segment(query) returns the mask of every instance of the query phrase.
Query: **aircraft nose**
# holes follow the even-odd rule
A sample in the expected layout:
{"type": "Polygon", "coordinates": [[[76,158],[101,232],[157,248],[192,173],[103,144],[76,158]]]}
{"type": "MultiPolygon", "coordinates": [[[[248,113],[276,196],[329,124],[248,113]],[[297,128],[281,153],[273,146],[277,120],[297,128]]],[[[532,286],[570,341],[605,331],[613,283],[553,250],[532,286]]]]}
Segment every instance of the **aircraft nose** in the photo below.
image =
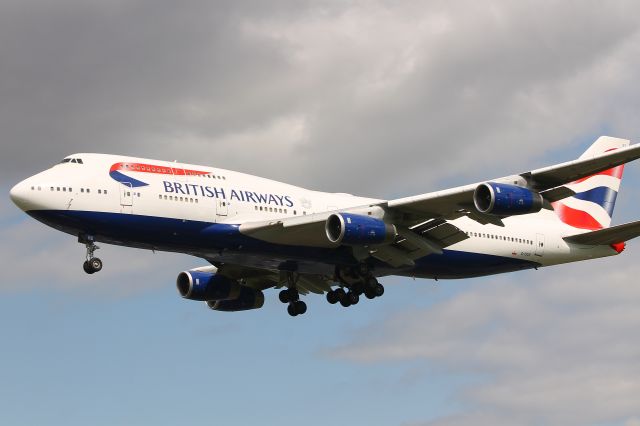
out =
{"type": "Polygon", "coordinates": [[[10,197],[14,204],[20,208],[20,209],[25,210],[28,203],[28,199],[29,193],[27,185],[24,180],[14,186],[10,191],[10,197]]]}

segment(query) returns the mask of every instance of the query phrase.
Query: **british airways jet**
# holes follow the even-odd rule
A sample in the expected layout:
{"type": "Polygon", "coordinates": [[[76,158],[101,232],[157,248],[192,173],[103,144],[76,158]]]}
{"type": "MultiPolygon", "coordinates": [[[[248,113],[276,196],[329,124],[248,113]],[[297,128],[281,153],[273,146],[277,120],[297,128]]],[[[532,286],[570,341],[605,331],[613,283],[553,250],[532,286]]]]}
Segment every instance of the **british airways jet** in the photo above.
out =
{"type": "Polygon", "coordinates": [[[265,289],[280,288],[279,297],[293,317],[306,312],[307,306],[299,297],[310,293],[325,294],[328,302],[346,307],[357,304],[363,294],[369,300],[383,295],[384,288],[377,279],[389,275],[437,279],[465,278],[516,271],[621,254],[627,241],[640,235],[640,221],[610,227],[611,219],[625,164],[640,157],[640,145],[629,146],[628,140],[602,136],[577,160],[536,170],[431,193],[392,200],[365,198],[347,194],[318,192],[246,174],[211,167],[113,155],[81,153],[68,156],[62,162],[17,184],[9,193],[13,202],[30,216],[51,227],[74,236],[86,247],[85,273],[92,274],[101,270],[104,263],[94,255],[98,242],[138,248],[191,254],[207,261],[208,265],[179,273],[176,287],[183,298],[204,302],[215,311],[241,311],[263,307],[265,289]]]}

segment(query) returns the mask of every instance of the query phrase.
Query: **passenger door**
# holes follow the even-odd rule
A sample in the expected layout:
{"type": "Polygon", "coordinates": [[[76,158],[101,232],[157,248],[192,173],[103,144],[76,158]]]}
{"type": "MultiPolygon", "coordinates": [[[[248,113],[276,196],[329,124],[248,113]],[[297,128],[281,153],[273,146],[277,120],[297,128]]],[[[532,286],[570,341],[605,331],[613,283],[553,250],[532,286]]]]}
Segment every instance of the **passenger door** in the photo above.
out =
{"type": "Polygon", "coordinates": [[[125,182],[119,185],[120,189],[120,197],[121,211],[124,213],[132,213],[133,205],[133,195],[132,184],[128,182],[125,182]]]}

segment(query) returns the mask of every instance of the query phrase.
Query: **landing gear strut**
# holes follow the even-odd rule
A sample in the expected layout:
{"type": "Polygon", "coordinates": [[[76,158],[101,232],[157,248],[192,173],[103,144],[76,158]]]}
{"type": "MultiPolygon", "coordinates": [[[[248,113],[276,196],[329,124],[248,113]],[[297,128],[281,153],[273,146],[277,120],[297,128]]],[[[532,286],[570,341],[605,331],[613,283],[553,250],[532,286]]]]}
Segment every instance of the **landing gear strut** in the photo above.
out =
{"type": "Polygon", "coordinates": [[[287,283],[289,288],[281,290],[279,294],[279,300],[283,303],[288,303],[287,311],[291,316],[295,316],[304,314],[307,310],[307,304],[303,301],[299,300],[299,293],[296,287],[296,282],[297,280],[293,272],[287,272],[287,283]]]}
{"type": "Polygon", "coordinates": [[[83,270],[88,274],[92,274],[98,272],[102,269],[103,265],[102,260],[94,256],[94,252],[100,248],[95,244],[94,236],[80,235],[79,238],[79,242],[84,243],[86,247],[86,259],[83,265],[83,270]]]}

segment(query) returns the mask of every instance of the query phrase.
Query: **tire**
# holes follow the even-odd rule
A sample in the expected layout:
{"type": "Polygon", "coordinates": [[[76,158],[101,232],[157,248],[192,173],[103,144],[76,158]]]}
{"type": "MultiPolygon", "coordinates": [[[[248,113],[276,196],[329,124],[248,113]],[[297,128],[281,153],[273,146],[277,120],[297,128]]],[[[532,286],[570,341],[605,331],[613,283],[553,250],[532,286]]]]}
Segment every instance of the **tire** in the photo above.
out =
{"type": "Polygon", "coordinates": [[[83,270],[88,274],[92,274],[95,272],[91,267],[90,263],[87,261],[86,260],[83,264],[83,270]]]}
{"type": "Polygon", "coordinates": [[[336,291],[332,290],[327,293],[326,298],[328,302],[328,303],[333,304],[337,303],[339,301],[339,297],[336,291]]]}
{"type": "Polygon", "coordinates": [[[383,295],[385,290],[382,284],[377,284],[374,288],[374,293],[376,297],[379,297],[383,295]]]}
{"type": "Polygon", "coordinates": [[[290,316],[295,317],[297,314],[294,304],[289,304],[287,308],[287,311],[290,316]]]}
{"type": "Polygon", "coordinates": [[[358,293],[354,292],[349,292],[347,295],[347,297],[350,303],[350,305],[356,305],[359,301],[359,297],[358,293]]]}
{"type": "Polygon", "coordinates": [[[295,307],[295,311],[297,315],[301,315],[307,312],[307,306],[305,302],[300,300],[299,300],[291,304],[295,307]]]}
{"type": "Polygon", "coordinates": [[[365,290],[365,293],[364,293],[368,300],[369,299],[374,299],[376,296],[373,290],[369,289],[365,290]]]}
{"type": "Polygon", "coordinates": [[[338,292],[339,296],[339,300],[340,304],[344,307],[348,307],[352,305],[351,301],[350,300],[348,292],[347,294],[343,289],[339,289],[335,291],[338,292]]]}
{"type": "Polygon", "coordinates": [[[285,290],[280,291],[278,296],[281,303],[288,303],[289,301],[289,294],[288,289],[283,289],[285,290]]]}

